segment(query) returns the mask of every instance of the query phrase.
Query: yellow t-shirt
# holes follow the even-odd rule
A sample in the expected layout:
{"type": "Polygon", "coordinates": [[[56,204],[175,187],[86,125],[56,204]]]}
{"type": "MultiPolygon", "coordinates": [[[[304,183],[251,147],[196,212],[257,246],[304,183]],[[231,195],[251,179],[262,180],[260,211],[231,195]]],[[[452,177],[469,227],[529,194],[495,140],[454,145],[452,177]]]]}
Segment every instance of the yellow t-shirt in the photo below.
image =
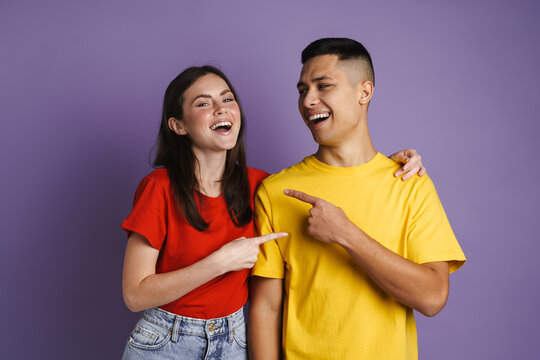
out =
{"type": "Polygon", "coordinates": [[[286,231],[290,236],[263,244],[253,274],[258,276],[284,279],[283,338],[283,353],[287,359],[392,359],[418,359],[416,328],[413,311],[395,300],[376,285],[347,252],[339,245],[319,242],[307,233],[307,220],[311,206],[283,194],[283,189],[295,189],[326,200],[343,209],[349,219],[371,237],[392,251],[416,263],[449,261],[450,272],[457,270],[465,261],[465,257],[453,233],[430,178],[416,176],[405,182],[392,176],[399,166],[378,152],[373,159],[363,165],[354,167],[333,167],[320,162],[313,156],[264,180],[258,190],[255,207],[260,234],[286,231]]]}

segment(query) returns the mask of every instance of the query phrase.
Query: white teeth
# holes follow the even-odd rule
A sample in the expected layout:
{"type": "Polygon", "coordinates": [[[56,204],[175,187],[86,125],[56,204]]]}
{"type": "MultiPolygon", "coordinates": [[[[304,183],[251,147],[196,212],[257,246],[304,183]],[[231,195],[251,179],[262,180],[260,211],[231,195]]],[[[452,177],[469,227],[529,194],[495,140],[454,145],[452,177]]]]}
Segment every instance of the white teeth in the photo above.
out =
{"type": "Polygon", "coordinates": [[[329,117],[331,115],[327,112],[324,113],[316,114],[309,117],[308,120],[310,121],[317,120],[317,119],[329,117]]]}
{"type": "Polygon", "coordinates": [[[232,126],[232,123],[229,121],[223,121],[218,123],[217,123],[212,126],[211,129],[212,130],[216,130],[218,127],[223,126],[230,126],[228,127],[232,126]]]}

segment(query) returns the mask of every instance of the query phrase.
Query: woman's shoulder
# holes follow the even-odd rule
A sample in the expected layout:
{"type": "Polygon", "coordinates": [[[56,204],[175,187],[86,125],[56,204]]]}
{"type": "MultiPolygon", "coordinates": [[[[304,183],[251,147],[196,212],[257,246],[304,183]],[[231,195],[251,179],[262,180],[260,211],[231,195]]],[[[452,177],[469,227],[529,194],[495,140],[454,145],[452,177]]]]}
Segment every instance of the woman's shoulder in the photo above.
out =
{"type": "Polygon", "coordinates": [[[248,167],[247,168],[248,172],[248,176],[250,183],[257,185],[264,179],[270,175],[270,174],[265,171],[256,168],[248,167]]]}
{"type": "Polygon", "coordinates": [[[165,187],[166,188],[168,188],[170,184],[170,180],[168,174],[167,169],[163,168],[157,168],[151,172],[146,175],[141,181],[141,183],[156,182],[165,187]]]}
{"type": "Polygon", "coordinates": [[[167,180],[169,179],[167,169],[165,168],[156,168],[151,172],[146,175],[148,177],[154,178],[157,180],[167,180]]]}

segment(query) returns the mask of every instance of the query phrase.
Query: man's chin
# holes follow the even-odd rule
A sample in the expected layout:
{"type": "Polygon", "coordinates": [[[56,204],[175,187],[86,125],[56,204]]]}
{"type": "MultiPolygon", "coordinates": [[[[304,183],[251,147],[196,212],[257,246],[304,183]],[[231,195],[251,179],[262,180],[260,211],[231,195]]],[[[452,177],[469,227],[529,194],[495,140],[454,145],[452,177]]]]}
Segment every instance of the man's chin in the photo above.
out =
{"type": "Polygon", "coordinates": [[[326,137],[321,135],[314,132],[312,132],[312,136],[314,141],[320,146],[331,146],[331,141],[326,137]]]}

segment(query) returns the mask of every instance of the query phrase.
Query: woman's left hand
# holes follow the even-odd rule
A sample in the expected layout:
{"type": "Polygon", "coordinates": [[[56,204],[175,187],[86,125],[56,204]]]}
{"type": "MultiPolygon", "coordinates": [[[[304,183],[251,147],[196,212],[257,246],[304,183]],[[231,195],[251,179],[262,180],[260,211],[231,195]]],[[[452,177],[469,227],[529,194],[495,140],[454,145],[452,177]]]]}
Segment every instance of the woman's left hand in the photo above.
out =
{"type": "Polygon", "coordinates": [[[405,181],[411,177],[416,174],[423,176],[426,172],[426,168],[422,164],[421,157],[416,150],[412,149],[405,149],[407,150],[402,150],[391,155],[389,158],[396,162],[400,164],[405,164],[393,175],[396,177],[402,176],[401,180],[405,181]]]}

